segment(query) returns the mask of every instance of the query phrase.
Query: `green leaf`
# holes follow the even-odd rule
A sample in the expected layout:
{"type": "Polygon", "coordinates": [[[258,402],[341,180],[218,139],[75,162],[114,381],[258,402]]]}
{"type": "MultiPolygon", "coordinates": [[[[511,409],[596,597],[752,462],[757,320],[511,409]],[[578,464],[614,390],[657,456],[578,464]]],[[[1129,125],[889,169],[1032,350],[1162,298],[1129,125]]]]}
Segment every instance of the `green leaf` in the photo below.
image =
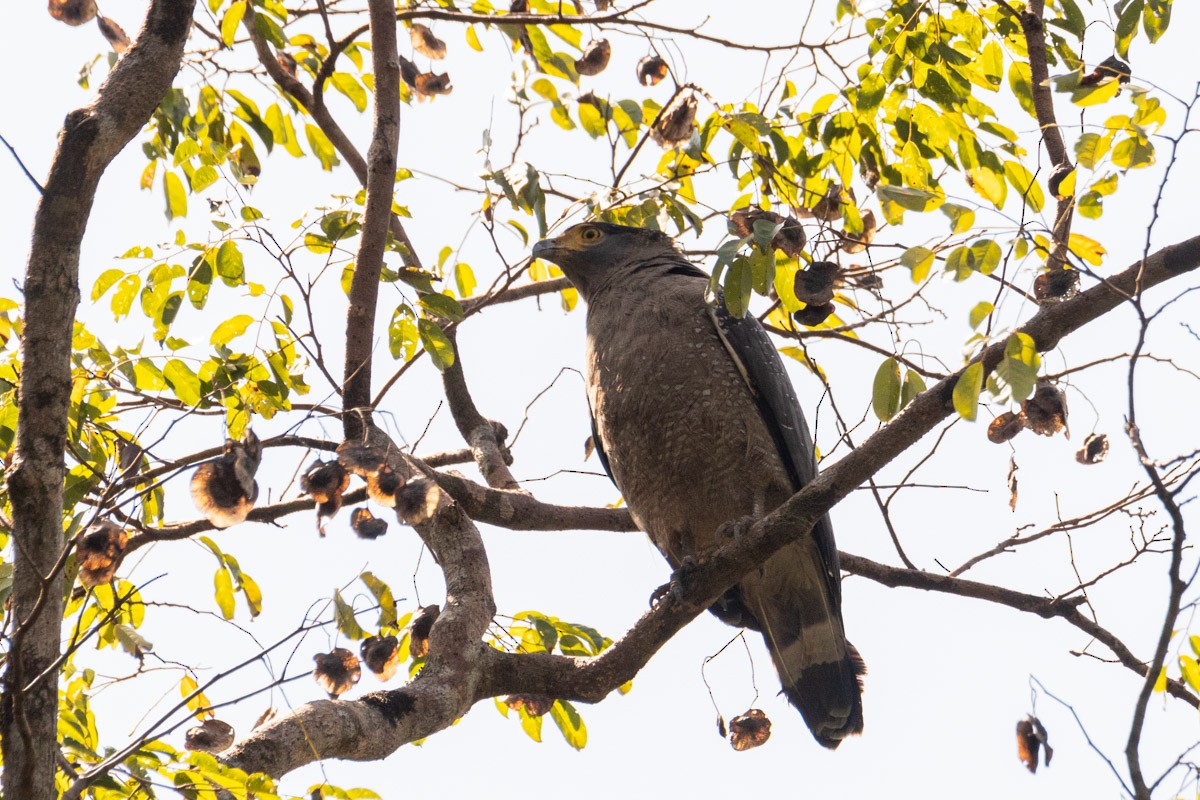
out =
{"type": "Polygon", "coordinates": [[[199,377],[183,362],[178,359],[169,359],[163,367],[163,375],[178,399],[186,406],[194,407],[200,404],[201,398],[201,383],[199,377]]]}
{"type": "Polygon", "coordinates": [[[462,321],[464,314],[464,310],[457,300],[444,294],[436,293],[429,293],[421,296],[418,303],[427,311],[443,319],[453,322],[462,321]]]}
{"type": "MultiPolygon", "coordinates": [[[[305,127],[306,138],[313,154],[317,156],[323,170],[328,171],[340,163],[335,148],[323,132],[315,125],[307,123],[305,127]]],[[[262,18],[263,14],[257,17],[262,18]]]]}
{"type": "Polygon", "coordinates": [[[1040,355],[1032,338],[1026,334],[1018,332],[1009,337],[1006,343],[1004,358],[996,365],[995,376],[1002,391],[998,399],[1010,399],[1017,402],[1025,400],[1033,393],[1041,363],[1040,355]]]}
{"type": "Polygon", "coordinates": [[[1015,61],[1010,65],[1008,76],[1010,86],[1022,109],[1032,116],[1036,118],[1036,111],[1033,100],[1031,70],[1030,65],[1025,62],[1015,61]]]}
{"type": "Polygon", "coordinates": [[[101,297],[119,280],[125,275],[125,272],[116,268],[110,268],[102,273],[94,283],[91,295],[91,300],[96,301],[101,297]]]}
{"type": "Polygon", "coordinates": [[[724,301],[729,313],[738,318],[744,317],[747,311],[753,288],[753,271],[748,259],[739,256],[729,266],[726,273],[724,283],[724,301]]]}
{"type": "Polygon", "coordinates": [[[442,330],[437,324],[430,320],[422,318],[417,321],[419,337],[422,345],[429,354],[437,368],[443,371],[453,364],[455,360],[455,354],[453,346],[442,330]]]}
{"type": "Polygon", "coordinates": [[[1024,166],[1018,162],[1010,160],[1004,163],[1005,174],[1009,182],[1020,195],[1027,206],[1036,213],[1040,212],[1044,206],[1045,198],[1043,191],[1032,173],[1024,166]]]}
{"type": "Polygon", "coordinates": [[[335,591],[333,599],[335,610],[335,619],[338,630],[343,635],[352,640],[360,640],[366,637],[366,633],[357,622],[356,615],[353,608],[342,598],[339,591],[335,591]]]}
{"type": "Polygon", "coordinates": [[[1144,6],[1144,0],[1131,0],[1120,12],[1115,32],[1115,43],[1118,56],[1123,60],[1128,60],[1128,50],[1137,29],[1137,24],[1141,17],[1144,6]]]}
{"type": "Polygon", "coordinates": [[[457,291],[460,296],[465,298],[473,295],[477,285],[476,279],[472,269],[468,264],[460,262],[454,266],[454,277],[457,291]]]}
{"type": "Polygon", "coordinates": [[[956,383],[952,394],[953,406],[961,417],[969,421],[974,421],[977,416],[979,395],[982,390],[983,380],[983,365],[978,361],[968,366],[956,383]]]}
{"type": "Polygon", "coordinates": [[[196,258],[186,289],[189,302],[197,309],[203,309],[205,305],[213,279],[213,268],[210,260],[206,255],[196,258]]]}
{"type": "Polygon", "coordinates": [[[111,300],[111,308],[117,320],[127,315],[131,309],[133,301],[141,286],[141,278],[136,275],[130,274],[121,279],[111,300]]]}
{"type": "Polygon", "coordinates": [[[167,170],[164,174],[164,192],[167,204],[166,214],[168,219],[187,216],[187,201],[186,192],[180,179],[177,174],[167,170]]]}
{"type": "Polygon", "coordinates": [[[239,314],[220,323],[214,331],[209,342],[214,345],[226,345],[233,339],[245,333],[249,326],[254,322],[254,318],[245,314],[239,314]]]}
{"type": "Polygon", "coordinates": [[[998,209],[1003,208],[1007,194],[1007,187],[1003,175],[985,165],[969,169],[968,174],[972,188],[981,196],[991,202],[998,209]]]}
{"type": "Polygon", "coordinates": [[[911,270],[914,283],[920,283],[927,277],[934,262],[935,254],[931,249],[920,246],[910,248],[903,253],[900,259],[900,263],[911,270]]]}
{"type": "Polygon", "coordinates": [[[969,314],[969,321],[972,329],[976,329],[995,310],[995,306],[991,302],[983,301],[976,304],[971,310],[969,314]]]}
{"type": "Polygon", "coordinates": [[[1181,669],[1182,677],[1189,687],[1196,691],[1200,691],[1200,665],[1195,658],[1184,655],[1179,657],[1179,662],[1181,669]]]}
{"type": "Polygon", "coordinates": [[[220,29],[222,41],[226,47],[232,47],[236,34],[238,26],[243,18],[246,10],[247,4],[246,0],[236,0],[229,7],[222,19],[220,29]]]}
{"type": "Polygon", "coordinates": [[[901,406],[901,373],[899,365],[894,358],[888,358],[881,365],[877,371],[874,379],[872,395],[872,406],[875,414],[882,421],[886,422],[892,419],[898,412],[901,406]]]}
{"type": "Polygon", "coordinates": [[[1146,0],[1145,8],[1142,17],[1143,27],[1151,43],[1157,42],[1165,32],[1169,25],[1172,5],[1173,0],[1146,0]]]}
{"type": "Polygon", "coordinates": [[[224,566],[220,566],[214,575],[215,598],[223,617],[227,620],[233,619],[234,614],[235,602],[231,572],[224,566]]]}
{"type": "Polygon", "coordinates": [[[920,394],[926,391],[926,385],[921,375],[910,368],[906,373],[901,392],[901,408],[906,407],[920,394]]]}
{"type": "Polygon", "coordinates": [[[550,715],[553,721],[559,729],[567,743],[577,750],[581,750],[587,745],[587,731],[582,719],[572,704],[564,700],[556,700],[550,711],[550,715]]]}
{"type": "Polygon", "coordinates": [[[371,572],[367,571],[362,573],[359,577],[372,594],[380,608],[380,613],[378,624],[380,628],[390,628],[394,629],[398,627],[398,620],[395,599],[390,587],[371,572]]]}
{"type": "Polygon", "coordinates": [[[239,249],[234,241],[228,240],[221,244],[216,253],[216,263],[217,273],[226,285],[233,287],[241,285],[244,281],[244,261],[239,249]]]}
{"type": "Polygon", "coordinates": [[[360,113],[366,110],[367,104],[367,97],[366,92],[360,83],[351,75],[339,72],[334,74],[331,79],[333,86],[350,100],[360,113]]]}

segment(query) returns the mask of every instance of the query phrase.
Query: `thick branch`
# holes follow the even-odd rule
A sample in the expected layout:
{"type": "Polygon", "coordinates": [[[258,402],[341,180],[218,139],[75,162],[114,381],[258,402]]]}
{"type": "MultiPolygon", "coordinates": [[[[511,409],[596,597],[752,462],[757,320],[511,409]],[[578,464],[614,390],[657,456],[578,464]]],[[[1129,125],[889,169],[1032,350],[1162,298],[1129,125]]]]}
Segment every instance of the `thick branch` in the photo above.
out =
{"type": "Polygon", "coordinates": [[[39,800],[54,798],[57,740],[57,681],[45,681],[25,694],[17,688],[52,665],[58,657],[61,619],[61,587],[57,568],[64,545],[62,516],[66,442],[71,386],[72,329],[79,299],[78,270],[81,245],[100,178],[110,162],[143,127],[177,75],[190,24],[193,2],[158,2],[152,3],[135,44],[117,63],[91,104],[66,116],[58,147],[36,214],[24,285],[25,301],[22,379],[18,390],[19,418],[13,467],[7,478],[13,510],[14,578],[11,600],[17,626],[9,653],[0,708],[0,746],[4,751],[3,792],[6,797],[39,800]]]}
{"type": "Polygon", "coordinates": [[[374,123],[372,140],[368,153],[366,200],[361,237],[350,292],[347,316],[343,398],[346,414],[342,420],[346,439],[357,439],[366,429],[370,411],[371,395],[371,366],[379,282],[392,207],[399,133],[399,66],[394,8],[391,4],[374,0],[369,4],[375,85],[374,123]]]}

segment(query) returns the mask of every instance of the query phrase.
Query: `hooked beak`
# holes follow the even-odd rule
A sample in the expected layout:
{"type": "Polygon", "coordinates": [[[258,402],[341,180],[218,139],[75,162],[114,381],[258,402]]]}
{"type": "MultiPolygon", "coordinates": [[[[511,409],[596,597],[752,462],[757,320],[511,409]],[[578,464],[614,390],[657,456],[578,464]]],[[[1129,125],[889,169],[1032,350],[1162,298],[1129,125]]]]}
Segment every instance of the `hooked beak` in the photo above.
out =
{"type": "Polygon", "coordinates": [[[536,242],[531,251],[531,255],[535,258],[541,258],[547,260],[553,260],[552,254],[559,249],[556,239],[546,239],[536,242]]]}

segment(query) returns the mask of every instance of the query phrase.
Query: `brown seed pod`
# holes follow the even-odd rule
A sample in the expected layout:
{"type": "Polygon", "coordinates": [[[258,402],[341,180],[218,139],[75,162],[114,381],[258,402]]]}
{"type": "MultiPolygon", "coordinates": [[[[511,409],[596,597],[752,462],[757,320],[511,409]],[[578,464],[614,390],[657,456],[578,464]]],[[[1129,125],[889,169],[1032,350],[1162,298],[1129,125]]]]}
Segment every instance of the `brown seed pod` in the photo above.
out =
{"type": "Polygon", "coordinates": [[[842,240],[841,249],[845,252],[851,254],[861,252],[872,242],[877,229],[877,222],[873,211],[867,209],[861,216],[864,230],[860,233],[841,232],[842,240]]]}
{"type": "Polygon", "coordinates": [[[322,653],[312,656],[316,665],[313,672],[315,681],[333,700],[350,690],[361,678],[361,668],[359,660],[350,650],[343,648],[336,648],[327,654],[322,653]]]}
{"type": "Polygon", "coordinates": [[[430,99],[437,95],[449,95],[453,89],[448,74],[436,74],[431,72],[418,74],[415,79],[414,87],[419,100],[430,99]]]}
{"type": "Polygon", "coordinates": [[[101,32],[106,40],[116,53],[123,54],[129,47],[131,43],[125,31],[114,21],[101,15],[96,18],[101,32]]]}
{"type": "Polygon", "coordinates": [[[76,538],[76,556],[79,568],[78,575],[79,582],[87,588],[109,583],[114,577],[128,543],[128,534],[112,522],[102,520],[90,526],[76,538]]]}
{"type": "Polygon", "coordinates": [[[383,464],[375,471],[367,474],[367,489],[369,498],[380,505],[391,508],[396,507],[396,493],[404,484],[399,475],[393,471],[390,466],[383,464]]]}
{"type": "Polygon", "coordinates": [[[611,54],[611,44],[605,39],[598,39],[589,42],[580,58],[575,61],[576,72],[584,76],[593,76],[602,72],[608,65],[611,54]]]}
{"type": "Polygon", "coordinates": [[[351,514],[351,528],[359,538],[368,539],[377,539],[386,533],[388,528],[386,520],[377,518],[365,507],[358,507],[351,514]]]}
{"type": "Polygon", "coordinates": [[[1019,468],[1015,460],[1015,455],[1010,457],[1010,461],[1007,476],[1007,487],[1009,491],[1009,502],[1010,510],[1015,512],[1015,508],[1018,501],[1018,493],[1019,483],[1017,475],[1019,468]]]}
{"type": "Polygon", "coordinates": [[[771,241],[772,246],[793,258],[798,258],[804,249],[806,242],[806,235],[800,222],[792,216],[785,217],[777,213],[754,207],[733,212],[729,218],[734,231],[740,237],[752,236],[755,225],[758,220],[766,220],[774,225],[783,223],[771,241]]]}
{"type": "Polygon", "coordinates": [[[872,271],[853,276],[852,279],[860,288],[868,290],[878,290],[883,288],[883,278],[876,272],[872,271]]]}
{"type": "Polygon", "coordinates": [[[244,521],[252,508],[257,497],[258,489],[254,476],[261,461],[261,446],[258,439],[252,431],[248,431],[242,441],[226,440],[223,454],[214,460],[201,464],[191,478],[191,495],[197,508],[216,528],[226,528],[244,521]]]}
{"type": "Polygon", "coordinates": [[[1057,302],[1075,295],[1078,291],[1079,275],[1078,271],[1071,269],[1058,269],[1040,273],[1034,281],[1034,293],[1037,300],[1041,303],[1057,302]]]}
{"type": "Polygon", "coordinates": [[[273,707],[268,707],[258,718],[252,727],[252,729],[256,729],[272,721],[277,715],[277,710],[273,707]]]}
{"type": "Polygon", "coordinates": [[[342,497],[349,485],[349,475],[343,465],[337,461],[324,462],[318,459],[309,465],[300,478],[300,486],[302,491],[310,495],[317,503],[317,524],[320,535],[324,537],[326,522],[335,515],[342,505],[342,497]]]}
{"type": "Polygon", "coordinates": [[[823,305],[811,305],[797,311],[792,314],[793,318],[799,323],[807,327],[814,327],[821,324],[830,316],[834,313],[835,307],[831,302],[823,305]]]}
{"type": "Polygon", "coordinates": [[[54,19],[72,26],[79,26],[96,17],[98,10],[95,0],[49,0],[48,7],[48,12],[54,19]]]}
{"type": "Polygon", "coordinates": [[[440,605],[432,604],[421,608],[416,611],[410,625],[410,652],[414,657],[423,658],[428,655],[428,642],[432,628],[440,613],[440,605]]]}
{"type": "Polygon", "coordinates": [[[1031,773],[1035,773],[1038,767],[1039,748],[1045,747],[1044,762],[1048,767],[1054,752],[1048,743],[1048,736],[1046,730],[1038,718],[1031,715],[1017,723],[1016,730],[1018,757],[1031,773]]]}
{"type": "Polygon", "coordinates": [[[1062,430],[1069,440],[1068,414],[1065,396],[1060,390],[1044,378],[1038,380],[1034,394],[1022,403],[1022,411],[1028,428],[1040,435],[1051,436],[1062,430]]]}
{"type": "Polygon", "coordinates": [[[770,736],[771,722],[764,712],[758,709],[751,709],[744,714],[734,718],[729,724],[731,744],[736,751],[743,751],[760,746],[766,742],[770,736]]]}
{"type": "Polygon", "coordinates": [[[400,666],[400,654],[397,637],[390,636],[372,636],[365,639],[360,647],[360,656],[369,669],[382,681],[387,681],[394,677],[400,666]]]}
{"type": "Polygon", "coordinates": [[[836,289],[842,284],[842,269],[834,262],[820,261],[811,263],[807,268],[797,271],[794,282],[794,289],[796,298],[810,306],[823,306],[831,303],[836,289]]]}
{"type": "Polygon", "coordinates": [[[549,696],[528,694],[520,695],[515,694],[501,697],[501,701],[514,710],[524,709],[529,716],[538,717],[542,716],[550,711],[554,704],[555,700],[549,696]]]}
{"type": "Polygon", "coordinates": [[[204,721],[199,725],[189,728],[185,734],[184,746],[187,750],[214,753],[219,753],[229,748],[235,740],[235,730],[229,724],[215,718],[211,718],[204,721]]]}
{"type": "Polygon", "coordinates": [[[415,51],[435,60],[442,60],[446,54],[446,43],[434,35],[430,28],[420,23],[413,23],[410,29],[410,40],[415,51]]]}
{"type": "Polygon", "coordinates": [[[811,214],[818,219],[825,222],[833,222],[841,218],[843,206],[854,201],[854,193],[839,184],[833,184],[827,189],[826,194],[811,208],[811,214]]]}
{"type": "Polygon", "coordinates": [[[1080,464],[1093,465],[1102,462],[1108,456],[1109,444],[1106,434],[1091,433],[1085,440],[1083,446],[1076,452],[1076,459],[1080,464]]]}
{"type": "Polygon", "coordinates": [[[655,120],[650,132],[655,142],[665,149],[680,147],[687,144],[696,130],[695,122],[698,104],[694,91],[686,90],[676,96],[662,111],[655,120]]]}
{"type": "Polygon", "coordinates": [[[1009,441],[1022,431],[1025,427],[1025,420],[1023,415],[1008,411],[997,416],[989,425],[987,431],[988,440],[997,444],[1009,441]]]}
{"type": "Polygon", "coordinates": [[[434,515],[441,497],[440,488],[431,480],[420,478],[408,482],[395,492],[395,507],[398,519],[405,524],[413,526],[426,521],[434,515]]]}
{"type": "Polygon", "coordinates": [[[276,60],[279,65],[286,73],[292,77],[296,77],[297,73],[298,65],[294,57],[287,52],[282,50],[276,52],[276,60]]]}
{"type": "Polygon", "coordinates": [[[669,68],[665,61],[657,55],[649,55],[639,61],[637,67],[637,76],[640,83],[644,86],[652,86],[657,84],[669,75],[669,68]]]}

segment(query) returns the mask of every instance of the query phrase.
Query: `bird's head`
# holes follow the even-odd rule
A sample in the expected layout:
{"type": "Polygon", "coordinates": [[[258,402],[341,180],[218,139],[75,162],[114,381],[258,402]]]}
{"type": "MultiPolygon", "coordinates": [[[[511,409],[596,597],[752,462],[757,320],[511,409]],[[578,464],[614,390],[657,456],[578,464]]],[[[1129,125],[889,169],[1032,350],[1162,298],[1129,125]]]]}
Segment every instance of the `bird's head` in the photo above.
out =
{"type": "Polygon", "coordinates": [[[532,256],[552,262],[561,267],[565,275],[583,294],[585,298],[608,278],[624,273],[659,258],[680,259],[680,254],[670,236],[657,231],[601,222],[587,222],[572,226],[559,236],[537,242],[532,249],[532,256]]]}

